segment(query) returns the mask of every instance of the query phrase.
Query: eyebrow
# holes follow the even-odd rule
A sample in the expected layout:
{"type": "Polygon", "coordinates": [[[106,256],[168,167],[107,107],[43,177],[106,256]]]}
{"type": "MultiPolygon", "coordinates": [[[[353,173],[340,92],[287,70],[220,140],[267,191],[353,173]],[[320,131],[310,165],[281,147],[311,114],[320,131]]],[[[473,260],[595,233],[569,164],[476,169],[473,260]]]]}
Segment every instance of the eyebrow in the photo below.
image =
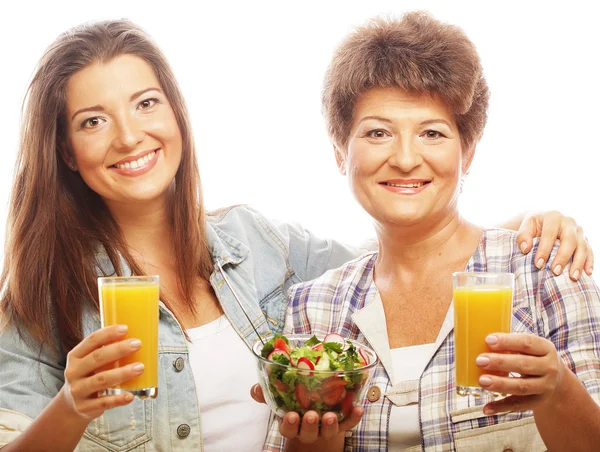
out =
{"type": "MultiPolygon", "coordinates": [[[[451,124],[447,121],[441,118],[437,118],[439,119],[431,119],[425,120],[420,123],[420,125],[425,125],[437,123],[441,123],[444,124],[450,128],[452,128],[451,124]]],[[[390,124],[393,122],[389,119],[384,117],[376,116],[366,116],[359,121],[359,124],[363,122],[364,121],[372,119],[384,122],[390,124]]]]}
{"type": "MultiPolygon", "coordinates": [[[[104,111],[104,107],[101,105],[94,105],[96,106],[86,107],[78,110],[72,115],[71,122],[78,114],[86,112],[99,112],[104,111]]],[[[162,95],[163,91],[159,88],[154,87],[150,87],[136,92],[131,95],[129,99],[130,102],[149,91],[159,91],[162,95]]]]}

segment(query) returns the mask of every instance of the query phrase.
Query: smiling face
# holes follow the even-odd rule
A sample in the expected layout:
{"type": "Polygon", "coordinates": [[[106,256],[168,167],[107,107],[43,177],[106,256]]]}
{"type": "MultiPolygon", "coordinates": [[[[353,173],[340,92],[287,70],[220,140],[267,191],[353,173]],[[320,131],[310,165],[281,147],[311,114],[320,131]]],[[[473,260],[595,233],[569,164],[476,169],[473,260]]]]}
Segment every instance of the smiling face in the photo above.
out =
{"type": "Polygon", "coordinates": [[[456,212],[461,178],[468,168],[470,161],[464,161],[459,133],[452,113],[437,96],[418,95],[394,87],[370,89],[360,96],[355,107],[353,121],[346,150],[339,149],[337,153],[340,170],[348,176],[351,191],[365,210],[381,225],[409,226],[426,222],[437,222],[456,212]]]}
{"type": "Polygon", "coordinates": [[[87,185],[105,200],[109,208],[112,203],[125,204],[153,201],[165,196],[180,164],[182,152],[182,137],[173,111],[150,65],[139,57],[127,54],[116,57],[105,63],[94,63],[75,73],[69,81],[67,88],[67,123],[69,143],[74,165],[87,185]]]}

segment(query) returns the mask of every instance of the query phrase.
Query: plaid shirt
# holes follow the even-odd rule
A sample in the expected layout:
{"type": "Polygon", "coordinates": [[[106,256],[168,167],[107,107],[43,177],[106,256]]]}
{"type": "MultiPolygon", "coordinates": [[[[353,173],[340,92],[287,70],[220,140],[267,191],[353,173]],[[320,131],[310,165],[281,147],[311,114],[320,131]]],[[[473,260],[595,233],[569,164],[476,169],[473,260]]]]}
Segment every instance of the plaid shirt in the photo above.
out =
{"type": "MultiPolygon", "coordinates": [[[[512,412],[487,417],[481,410],[487,398],[461,397],[456,394],[454,370],[454,340],[452,330],[448,334],[438,338],[436,350],[419,380],[392,385],[385,367],[379,364],[370,385],[379,387],[382,396],[373,403],[364,398],[365,413],[359,425],[346,435],[345,451],[384,451],[388,450],[387,435],[392,404],[401,406],[418,401],[422,445],[408,449],[419,451],[476,451],[513,449],[530,452],[547,449],[535,427],[532,411],[512,412]]],[[[597,402],[600,398],[600,293],[594,281],[584,273],[578,282],[571,281],[566,271],[556,277],[548,266],[538,271],[533,262],[537,246],[527,255],[523,255],[517,246],[515,233],[498,229],[485,229],[476,251],[467,264],[466,270],[473,272],[512,272],[515,276],[512,328],[513,333],[532,333],[551,340],[561,357],[584,384],[597,402]]],[[[379,298],[373,279],[373,268],[378,254],[369,253],[310,282],[291,287],[284,334],[315,334],[321,338],[330,331],[369,344],[365,336],[354,321],[362,310],[369,309],[379,298]]],[[[284,441],[279,434],[277,422],[273,418],[265,442],[265,451],[282,451],[284,441]]]]}

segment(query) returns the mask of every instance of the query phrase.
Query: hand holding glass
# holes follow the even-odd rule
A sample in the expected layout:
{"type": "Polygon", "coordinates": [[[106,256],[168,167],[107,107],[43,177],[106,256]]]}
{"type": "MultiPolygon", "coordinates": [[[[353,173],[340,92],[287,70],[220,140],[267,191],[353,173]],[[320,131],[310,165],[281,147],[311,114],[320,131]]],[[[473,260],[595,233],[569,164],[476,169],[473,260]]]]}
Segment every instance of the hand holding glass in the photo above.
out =
{"type": "Polygon", "coordinates": [[[120,394],[127,391],[142,399],[149,397],[156,398],[158,391],[158,360],[159,276],[137,276],[135,277],[104,277],[98,278],[101,317],[102,327],[118,324],[128,325],[128,331],[124,339],[135,338],[141,340],[142,344],[140,349],[132,354],[113,363],[112,368],[122,367],[137,362],[144,363],[144,370],[142,374],[105,391],[106,395],[120,394]]]}
{"type": "MultiPolygon", "coordinates": [[[[510,334],[512,313],[512,299],[514,283],[514,275],[510,273],[477,273],[459,272],[453,274],[454,302],[454,318],[455,364],[457,393],[462,396],[470,395],[479,396],[488,394],[494,396],[498,395],[481,388],[479,384],[479,377],[484,373],[476,364],[476,359],[480,354],[491,352],[484,339],[489,335],[497,332],[510,334]]],[[[507,376],[507,374],[489,371],[485,373],[502,376],[507,376]]]]}

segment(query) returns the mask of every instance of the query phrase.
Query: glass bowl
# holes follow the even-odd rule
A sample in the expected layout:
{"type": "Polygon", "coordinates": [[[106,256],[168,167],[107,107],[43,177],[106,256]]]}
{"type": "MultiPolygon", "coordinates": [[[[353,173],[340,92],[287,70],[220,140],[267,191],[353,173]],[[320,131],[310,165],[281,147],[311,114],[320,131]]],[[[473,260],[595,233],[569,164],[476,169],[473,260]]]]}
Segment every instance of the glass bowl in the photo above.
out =
{"type": "MultiPolygon", "coordinates": [[[[376,353],[370,348],[353,340],[344,340],[346,349],[353,346],[360,360],[367,364],[352,370],[323,370],[323,363],[311,368],[312,363],[301,362],[304,358],[295,361],[290,358],[291,363],[287,365],[276,362],[261,356],[264,344],[259,340],[253,346],[253,352],[257,359],[259,382],[266,401],[271,410],[281,417],[289,411],[295,411],[301,416],[309,410],[315,410],[320,416],[327,412],[334,412],[340,421],[349,414],[354,405],[360,404],[366,393],[368,383],[373,374],[378,361],[376,353]]],[[[302,345],[314,336],[302,335],[288,335],[287,337],[291,350],[302,345]]],[[[271,335],[263,339],[266,344],[275,336],[271,335]]],[[[335,335],[342,340],[341,336],[335,335]]]]}

